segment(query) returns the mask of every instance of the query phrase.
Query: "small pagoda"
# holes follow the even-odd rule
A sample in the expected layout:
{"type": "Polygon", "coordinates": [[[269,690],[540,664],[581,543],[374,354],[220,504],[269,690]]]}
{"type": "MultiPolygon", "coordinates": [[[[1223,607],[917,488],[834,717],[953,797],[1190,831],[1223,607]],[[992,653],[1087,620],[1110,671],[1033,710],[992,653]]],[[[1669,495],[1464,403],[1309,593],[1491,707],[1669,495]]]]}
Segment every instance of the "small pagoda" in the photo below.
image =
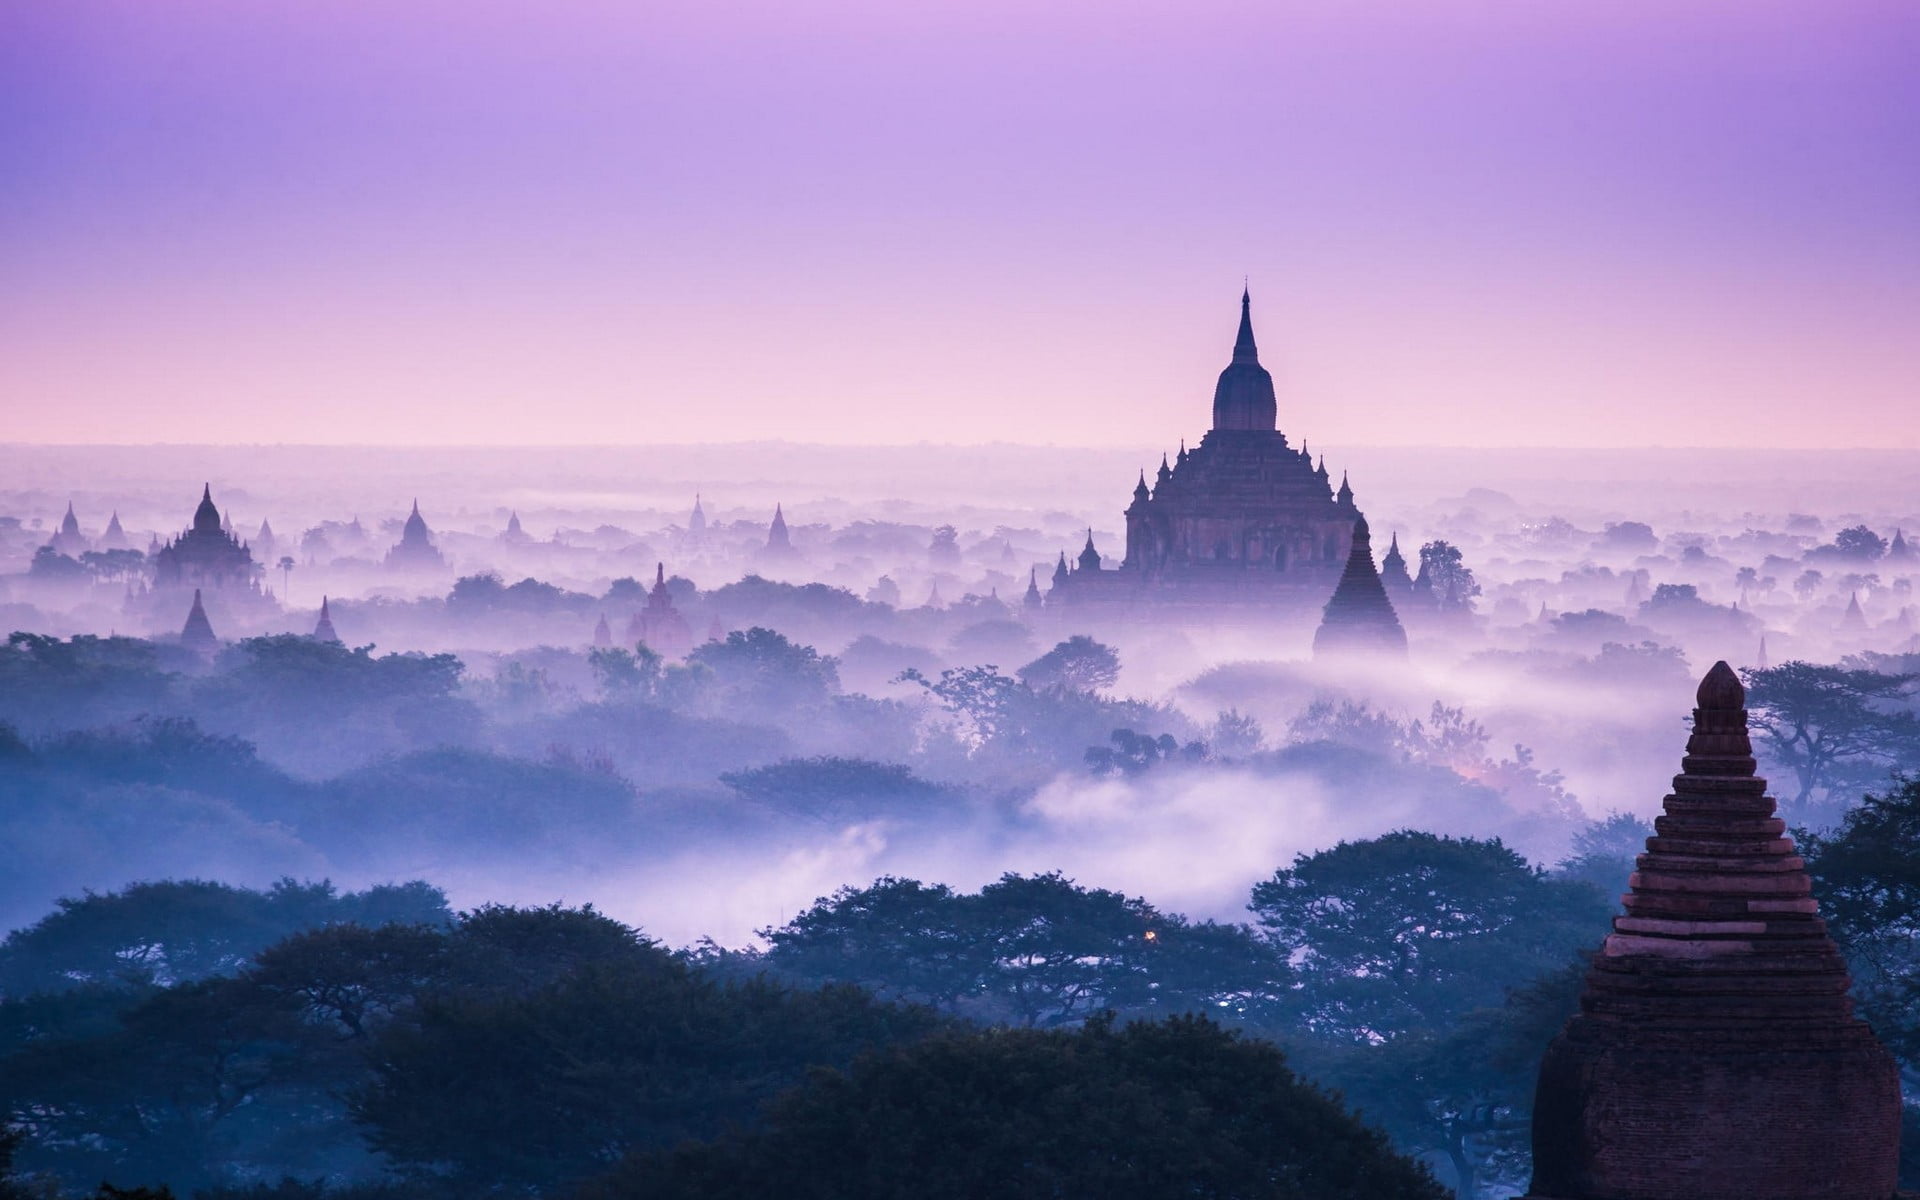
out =
{"type": "Polygon", "coordinates": [[[1408,646],[1406,635],[1373,561],[1370,546],[1370,530],[1363,515],[1354,521],[1348,563],[1325,609],[1314,639],[1315,658],[1360,654],[1383,654],[1405,658],[1408,646]]]}

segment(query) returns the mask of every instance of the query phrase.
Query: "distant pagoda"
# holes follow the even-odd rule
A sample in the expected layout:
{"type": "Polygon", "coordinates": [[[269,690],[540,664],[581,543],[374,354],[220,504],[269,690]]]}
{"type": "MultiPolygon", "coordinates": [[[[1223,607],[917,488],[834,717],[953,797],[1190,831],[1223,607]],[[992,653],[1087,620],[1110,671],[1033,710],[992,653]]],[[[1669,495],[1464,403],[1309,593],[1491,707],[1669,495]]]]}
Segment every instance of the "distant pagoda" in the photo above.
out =
{"type": "Polygon", "coordinates": [[[401,541],[391,548],[385,558],[385,565],[390,568],[408,570],[436,570],[445,567],[444,558],[433,542],[431,532],[422,516],[416,499],[413,504],[411,514],[404,524],[401,541]]]}
{"type": "Polygon", "coordinates": [[[782,506],[777,503],[775,513],[770,524],[767,541],[762,552],[763,556],[769,559],[788,559],[796,556],[796,551],[791,542],[788,526],[785,520],[782,506]]]}
{"type": "Polygon", "coordinates": [[[324,643],[341,644],[342,640],[337,633],[331,619],[329,599],[323,595],[323,600],[318,619],[312,635],[313,640],[324,643]]]}
{"type": "Polygon", "coordinates": [[[1889,1200],[1895,1195],[1901,1116],[1898,1068],[1888,1051],[1852,1012],[1847,968],[1818,913],[1808,876],[1752,758],[1743,686],[1724,660],[1709,670],[1699,687],[1687,752],[1610,935],[1592,960],[1580,1006],[1542,1060],[1534,1109],[1532,1198],[1559,1200],[1889,1200]]]}
{"type": "Polygon", "coordinates": [[[656,565],[656,581],[649,591],[646,606],[635,614],[628,626],[628,641],[645,643],[647,648],[668,658],[681,658],[694,647],[694,637],[687,622],[674,604],[664,576],[664,563],[656,565]]]}
{"type": "Polygon", "coordinates": [[[1390,599],[1404,602],[1412,599],[1414,588],[1414,582],[1408,571],[1405,558],[1397,546],[1397,532],[1391,537],[1389,549],[1380,563],[1380,579],[1390,599]]]}
{"type": "Polygon", "coordinates": [[[128,550],[133,548],[133,544],[120,523],[116,509],[112,513],[108,524],[100,540],[100,550],[128,550]]]}
{"type": "Polygon", "coordinates": [[[1905,539],[1903,530],[1897,528],[1884,560],[1891,564],[1910,565],[1920,558],[1905,539]]]}
{"type": "Polygon", "coordinates": [[[1363,516],[1354,521],[1348,563],[1325,609],[1314,639],[1314,655],[1320,657],[1360,653],[1406,656],[1407,638],[1371,557],[1369,528],[1363,516]]]}
{"type": "Polygon", "coordinates": [[[47,544],[58,553],[75,558],[91,549],[90,542],[81,531],[73,505],[70,500],[60,525],[47,544]]]}
{"type": "Polygon", "coordinates": [[[207,654],[217,649],[219,644],[204,607],[200,589],[196,588],[193,595],[193,600],[180,637],[181,646],[198,653],[207,654]]]}
{"type": "Polygon", "coordinates": [[[154,580],[157,587],[185,587],[221,589],[256,586],[257,568],[248,546],[226,531],[222,517],[211,498],[210,484],[203,486],[203,497],[195,511],[191,527],[159,548],[154,554],[154,580]]]}

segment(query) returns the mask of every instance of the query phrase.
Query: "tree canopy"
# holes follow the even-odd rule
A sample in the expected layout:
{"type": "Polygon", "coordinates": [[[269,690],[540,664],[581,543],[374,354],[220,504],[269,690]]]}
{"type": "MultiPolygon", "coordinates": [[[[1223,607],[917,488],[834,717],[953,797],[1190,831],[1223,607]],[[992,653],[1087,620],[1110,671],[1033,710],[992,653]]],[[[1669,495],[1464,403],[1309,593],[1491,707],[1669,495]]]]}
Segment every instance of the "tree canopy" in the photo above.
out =
{"type": "Polygon", "coordinates": [[[705,1145],[636,1158],[584,1189],[585,1200],[740,1200],[777,1194],[803,1200],[974,1200],[979,1197],[1101,1197],[1105,1200],[1154,1200],[1174,1196],[1245,1200],[1441,1200],[1448,1194],[1423,1168],[1398,1155],[1335,1100],[1295,1077],[1277,1047],[1236,1036],[1201,1018],[1124,1025],[1102,1018],[1073,1031],[1006,1030],[956,1033],[886,1049],[839,1071],[823,1072],[771,1107],[763,1128],[705,1145]]]}

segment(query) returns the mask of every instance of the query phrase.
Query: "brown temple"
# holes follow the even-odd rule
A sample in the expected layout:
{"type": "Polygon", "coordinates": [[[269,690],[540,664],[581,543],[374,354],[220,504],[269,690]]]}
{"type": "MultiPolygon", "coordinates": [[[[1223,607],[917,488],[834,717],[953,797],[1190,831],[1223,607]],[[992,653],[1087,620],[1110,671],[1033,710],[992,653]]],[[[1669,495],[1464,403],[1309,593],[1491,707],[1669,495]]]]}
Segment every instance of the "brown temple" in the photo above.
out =
{"type": "Polygon", "coordinates": [[[1552,1043],[1542,1064],[1534,1112],[1534,1176],[1528,1196],[1549,1200],[1890,1200],[1895,1194],[1901,1109],[1896,1064],[1868,1027],[1853,1016],[1847,968],[1817,911],[1808,876],[1756,769],[1748,734],[1744,688],[1722,661],[1701,682],[1688,751],[1610,935],[1592,963],[1578,1013],[1552,1043]]]}

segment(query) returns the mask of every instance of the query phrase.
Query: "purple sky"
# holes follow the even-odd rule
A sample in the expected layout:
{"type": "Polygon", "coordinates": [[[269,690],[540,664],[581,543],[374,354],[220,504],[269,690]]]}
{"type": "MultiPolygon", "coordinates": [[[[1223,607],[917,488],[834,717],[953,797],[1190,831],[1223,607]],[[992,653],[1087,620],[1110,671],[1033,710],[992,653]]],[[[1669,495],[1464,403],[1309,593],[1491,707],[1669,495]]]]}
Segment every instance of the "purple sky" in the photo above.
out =
{"type": "Polygon", "coordinates": [[[21,1],[0,7],[0,440],[291,442],[1017,441],[1155,447],[1201,433],[1249,274],[1261,347],[1280,384],[1281,427],[1316,444],[1920,446],[1920,5],[1911,0],[1421,3],[686,2],[21,1]]]}

